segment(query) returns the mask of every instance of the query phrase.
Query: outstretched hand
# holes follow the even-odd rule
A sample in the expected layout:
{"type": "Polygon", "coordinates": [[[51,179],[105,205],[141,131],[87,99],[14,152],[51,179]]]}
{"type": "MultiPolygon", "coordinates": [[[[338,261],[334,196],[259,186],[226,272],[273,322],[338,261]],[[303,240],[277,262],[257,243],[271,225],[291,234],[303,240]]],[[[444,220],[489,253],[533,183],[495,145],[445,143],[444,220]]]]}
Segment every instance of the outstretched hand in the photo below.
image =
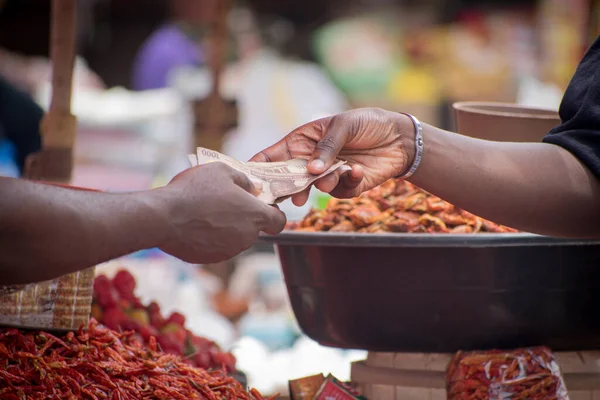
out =
{"type": "Polygon", "coordinates": [[[167,242],[159,246],[162,250],[185,261],[193,263],[214,263],[229,259],[249,248],[257,241],[260,232],[275,235],[282,231],[286,222],[285,215],[276,207],[267,205],[255,197],[259,192],[253,183],[243,174],[222,163],[211,163],[189,169],[176,176],[167,186],[156,191],[160,195],[164,205],[161,209],[167,209],[166,223],[170,228],[167,242]]]}
{"type": "MultiPolygon", "coordinates": [[[[347,198],[354,197],[406,171],[414,156],[414,128],[411,119],[405,115],[374,108],[363,108],[354,110],[308,123],[294,130],[279,142],[255,155],[250,161],[261,162],[273,162],[299,158],[309,160],[308,170],[315,175],[322,173],[334,163],[336,159],[347,161],[351,168],[340,173],[333,173],[317,181],[315,185],[318,189],[339,198],[347,198]]],[[[299,206],[305,204],[308,198],[310,188],[292,197],[294,204],[299,206]]]]}

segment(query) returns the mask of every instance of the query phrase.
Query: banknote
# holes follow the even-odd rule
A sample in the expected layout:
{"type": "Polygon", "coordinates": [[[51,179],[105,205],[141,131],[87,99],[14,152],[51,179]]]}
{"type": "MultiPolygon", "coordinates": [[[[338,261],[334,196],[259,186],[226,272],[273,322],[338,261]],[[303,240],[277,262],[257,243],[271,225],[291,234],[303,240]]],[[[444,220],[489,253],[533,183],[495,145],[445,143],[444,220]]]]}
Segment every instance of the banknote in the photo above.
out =
{"type": "Polygon", "coordinates": [[[199,147],[195,155],[189,155],[189,159],[192,166],[201,165],[213,162],[222,162],[243,173],[261,189],[258,198],[268,204],[279,203],[292,195],[303,191],[317,180],[340,169],[344,170],[349,169],[345,161],[338,161],[320,175],[314,175],[308,172],[306,159],[294,159],[283,162],[270,162],[266,163],[252,162],[242,162],[216,151],[199,147]]]}

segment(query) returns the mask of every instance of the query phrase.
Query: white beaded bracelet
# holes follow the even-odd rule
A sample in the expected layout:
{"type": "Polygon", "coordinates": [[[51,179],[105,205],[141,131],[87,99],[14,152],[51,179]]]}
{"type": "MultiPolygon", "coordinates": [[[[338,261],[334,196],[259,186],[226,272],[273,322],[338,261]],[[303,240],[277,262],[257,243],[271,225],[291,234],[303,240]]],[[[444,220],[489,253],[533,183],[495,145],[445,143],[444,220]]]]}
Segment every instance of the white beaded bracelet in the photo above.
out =
{"type": "Polygon", "coordinates": [[[424,145],[422,133],[422,125],[418,119],[412,115],[407,113],[400,113],[409,117],[412,121],[415,128],[415,157],[411,167],[408,172],[403,175],[396,177],[402,179],[406,179],[413,175],[416,171],[419,166],[422,159],[423,153],[423,149],[424,145]]]}

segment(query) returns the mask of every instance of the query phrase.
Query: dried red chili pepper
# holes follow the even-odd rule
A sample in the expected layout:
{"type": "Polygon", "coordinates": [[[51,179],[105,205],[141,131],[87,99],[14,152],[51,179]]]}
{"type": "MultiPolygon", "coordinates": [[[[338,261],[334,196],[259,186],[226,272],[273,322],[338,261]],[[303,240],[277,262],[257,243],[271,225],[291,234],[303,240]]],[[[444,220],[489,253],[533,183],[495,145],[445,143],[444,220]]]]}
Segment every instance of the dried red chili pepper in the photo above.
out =
{"type": "Polygon", "coordinates": [[[518,231],[490,222],[466,212],[410,183],[400,179],[391,179],[353,199],[331,199],[324,210],[312,209],[301,221],[289,223],[286,229],[310,232],[320,231],[343,232],[376,233],[394,232],[415,233],[444,233],[467,234],[483,232],[505,233],[518,231]]]}
{"type": "Polygon", "coordinates": [[[568,398],[565,386],[558,366],[550,350],[543,347],[510,351],[491,351],[485,352],[457,353],[450,364],[447,373],[448,400],[500,399],[513,400],[545,400],[549,399],[564,400],[568,398]]]}
{"type": "Polygon", "coordinates": [[[121,399],[196,399],[215,400],[219,399],[252,400],[264,400],[260,393],[254,390],[248,392],[224,370],[208,371],[191,366],[179,357],[158,351],[155,338],[150,340],[150,348],[144,347],[137,341],[132,339],[132,332],[118,333],[98,325],[93,319],[85,331],[82,327],[78,332],[71,332],[60,338],[45,332],[23,332],[14,329],[0,330],[0,399],[29,399],[33,400],[53,398],[60,399],[121,399]]]}
{"type": "Polygon", "coordinates": [[[92,308],[92,316],[102,324],[113,330],[134,330],[138,335],[139,340],[150,346],[149,339],[154,336],[163,351],[177,355],[183,356],[186,362],[196,367],[220,369],[224,367],[229,372],[235,372],[236,359],[232,354],[223,352],[215,342],[196,336],[189,330],[185,328],[185,317],[179,313],[173,313],[167,318],[161,314],[160,307],[154,302],[144,306],[139,298],[135,296],[134,292],[136,284],[134,277],[125,270],[119,270],[112,280],[102,274],[95,279],[92,308]]]}

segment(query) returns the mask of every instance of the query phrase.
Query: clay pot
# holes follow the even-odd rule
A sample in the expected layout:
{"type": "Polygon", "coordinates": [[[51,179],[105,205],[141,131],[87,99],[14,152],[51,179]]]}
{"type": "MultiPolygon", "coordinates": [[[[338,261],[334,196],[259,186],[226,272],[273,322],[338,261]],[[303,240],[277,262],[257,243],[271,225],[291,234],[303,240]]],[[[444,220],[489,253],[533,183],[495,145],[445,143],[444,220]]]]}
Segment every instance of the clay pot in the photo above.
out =
{"type": "Polygon", "coordinates": [[[457,132],[464,135],[482,139],[497,141],[524,142],[540,142],[549,130],[562,123],[556,110],[527,107],[510,103],[486,102],[458,102],[453,104],[456,120],[457,132]]]}

